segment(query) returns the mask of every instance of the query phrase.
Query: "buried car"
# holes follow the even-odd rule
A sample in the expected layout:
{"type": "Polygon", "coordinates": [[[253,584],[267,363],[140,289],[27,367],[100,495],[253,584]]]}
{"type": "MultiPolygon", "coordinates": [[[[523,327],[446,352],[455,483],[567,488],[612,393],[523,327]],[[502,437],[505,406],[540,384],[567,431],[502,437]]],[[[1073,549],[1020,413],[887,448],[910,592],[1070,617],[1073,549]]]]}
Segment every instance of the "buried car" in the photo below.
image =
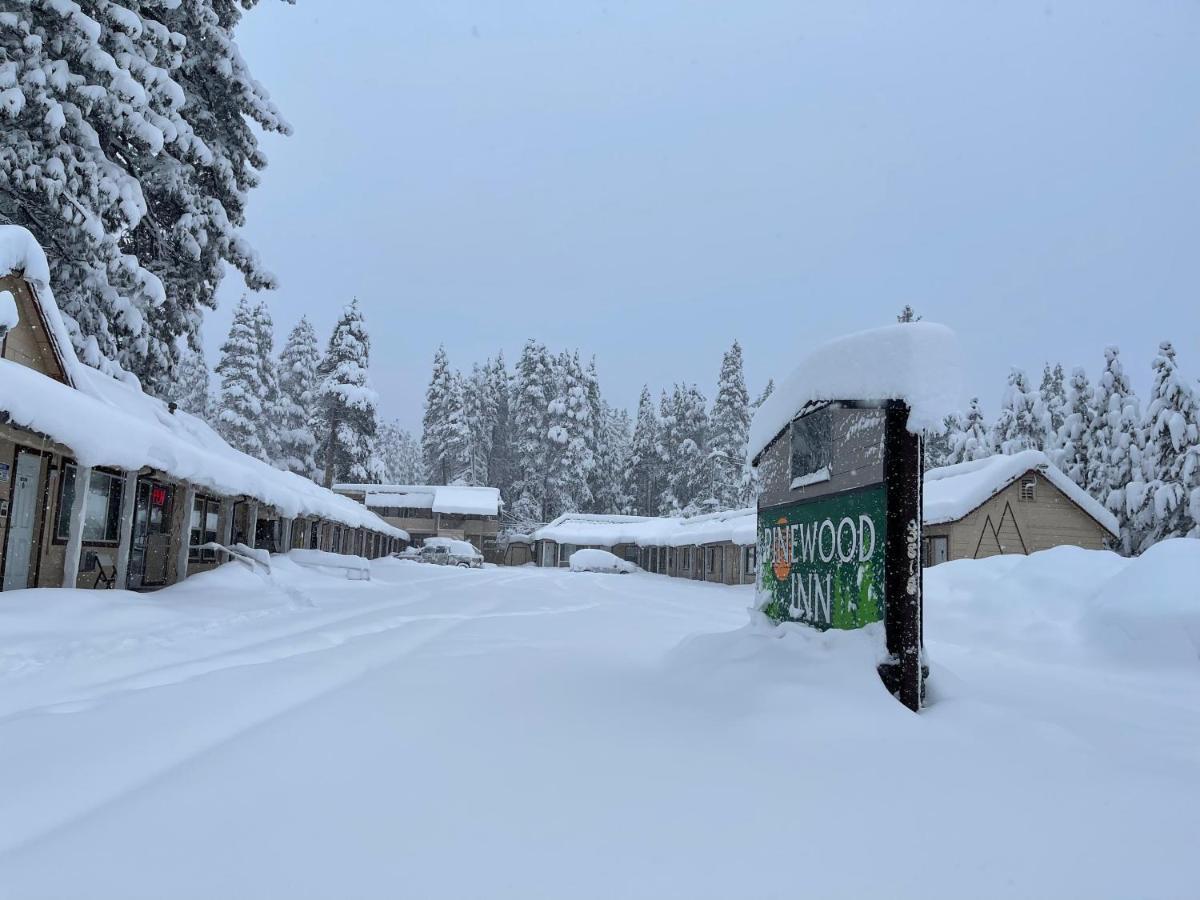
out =
{"type": "Polygon", "coordinates": [[[483,568],[483,558],[477,549],[468,541],[446,538],[426,538],[418,556],[419,561],[441,565],[448,565],[472,568],[483,568]]]}
{"type": "Polygon", "coordinates": [[[570,571],[575,572],[591,572],[609,574],[629,574],[639,570],[636,565],[607,551],[598,549],[581,549],[571,554],[569,561],[570,571]]]}

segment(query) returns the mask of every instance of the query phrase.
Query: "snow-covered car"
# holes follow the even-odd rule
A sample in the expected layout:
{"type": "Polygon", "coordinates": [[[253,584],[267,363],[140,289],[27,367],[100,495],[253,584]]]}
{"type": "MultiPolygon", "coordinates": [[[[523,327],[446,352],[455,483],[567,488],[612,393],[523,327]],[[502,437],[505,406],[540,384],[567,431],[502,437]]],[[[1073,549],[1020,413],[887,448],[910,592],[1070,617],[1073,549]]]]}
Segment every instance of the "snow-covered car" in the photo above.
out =
{"type": "Polygon", "coordinates": [[[570,571],[575,572],[588,572],[610,574],[628,574],[638,571],[638,566],[607,551],[598,549],[581,549],[571,554],[569,561],[570,571]]]}
{"type": "Polygon", "coordinates": [[[483,568],[483,557],[473,545],[466,541],[444,538],[430,538],[425,541],[419,555],[420,561],[440,565],[449,565],[472,568],[483,568]]]}

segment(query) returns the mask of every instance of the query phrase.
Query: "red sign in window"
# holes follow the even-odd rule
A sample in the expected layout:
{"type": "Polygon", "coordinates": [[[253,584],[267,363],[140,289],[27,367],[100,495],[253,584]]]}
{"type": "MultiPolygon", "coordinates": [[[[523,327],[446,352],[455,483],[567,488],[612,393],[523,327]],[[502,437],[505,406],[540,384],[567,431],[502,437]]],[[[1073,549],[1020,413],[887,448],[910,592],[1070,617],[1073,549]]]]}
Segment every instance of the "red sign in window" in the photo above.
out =
{"type": "Polygon", "coordinates": [[[151,503],[155,506],[164,506],[167,498],[167,489],[162,486],[153,486],[151,492],[151,503]]]}

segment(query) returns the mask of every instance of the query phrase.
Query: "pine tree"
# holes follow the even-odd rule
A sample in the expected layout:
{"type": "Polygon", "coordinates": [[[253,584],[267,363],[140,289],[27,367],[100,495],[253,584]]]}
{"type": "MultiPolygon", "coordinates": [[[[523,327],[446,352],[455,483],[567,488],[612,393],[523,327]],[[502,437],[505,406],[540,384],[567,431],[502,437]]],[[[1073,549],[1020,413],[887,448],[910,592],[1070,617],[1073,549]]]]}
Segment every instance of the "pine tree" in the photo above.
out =
{"type": "Polygon", "coordinates": [[[1118,347],[1112,346],[1105,349],[1105,368],[1098,381],[1095,395],[1094,416],[1084,441],[1087,455],[1084,468],[1085,490],[1117,515],[1121,523],[1124,544],[1131,549],[1134,540],[1130,531],[1130,507],[1125,498],[1126,486],[1141,473],[1141,453],[1145,445],[1138,402],[1120,361],[1118,347]]]}
{"type": "Polygon", "coordinates": [[[203,307],[212,307],[225,262],[239,270],[252,289],[274,284],[237,228],[243,224],[245,199],[265,164],[250,120],[266,131],[290,131],[248,70],[232,36],[242,11],[227,0],[142,4],[81,0],[77,3],[9,3],[0,34],[0,218],[27,226],[44,246],[57,248],[50,260],[56,295],[82,361],[119,376],[122,367],[137,374],[151,391],[167,396],[178,360],[178,337],[195,344],[203,307]]]}
{"type": "Polygon", "coordinates": [[[1083,367],[1075,367],[1070,380],[1069,403],[1064,420],[1059,432],[1059,466],[1078,485],[1086,487],[1086,474],[1087,461],[1092,452],[1087,441],[1091,435],[1095,416],[1094,393],[1083,367]]]}
{"type": "Polygon", "coordinates": [[[216,418],[216,428],[225,440],[236,449],[261,460],[267,460],[266,451],[262,444],[259,423],[264,414],[263,398],[264,392],[258,358],[259,338],[255,313],[244,295],[236,307],[228,336],[221,348],[221,358],[216,369],[222,380],[219,407],[216,418]]]}
{"type": "Polygon", "coordinates": [[[970,402],[970,406],[960,429],[951,435],[947,464],[953,464],[986,458],[995,452],[991,443],[990,433],[978,397],[973,397],[970,402]]]}
{"type": "Polygon", "coordinates": [[[962,416],[958,413],[953,413],[945,417],[941,431],[925,433],[922,444],[923,454],[923,463],[925,470],[949,465],[957,461],[953,448],[966,428],[962,416]]]}
{"type": "Polygon", "coordinates": [[[472,454],[472,433],[468,423],[467,394],[462,378],[450,368],[444,348],[440,346],[434,358],[431,380],[427,389],[421,446],[426,468],[426,478],[429,484],[449,484],[472,480],[473,463],[480,461],[472,454]]]}
{"type": "Polygon", "coordinates": [[[548,456],[545,503],[547,517],[552,518],[562,513],[588,510],[592,501],[588,480],[595,463],[591,449],[594,439],[586,378],[577,355],[563,352],[556,361],[556,395],[549,405],[548,456]]]}
{"type": "Polygon", "coordinates": [[[661,453],[665,472],[665,486],[660,499],[661,508],[666,515],[692,515],[711,510],[716,501],[707,494],[712,481],[707,472],[707,435],[708,425],[704,398],[694,385],[686,386],[677,384],[662,417],[661,453]]]}
{"type": "Polygon", "coordinates": [[[763,405],[767,399],[771,396],[775,388],[774,382],[772,377],[768,382],[762,391],[753,402],[753,409],[756,410],[763,405]]]}
{"type": "Polygon", "coordinates": [[[627,411],[615,409],[602,401],[601,426],[603,433],[595,468],[597,474],[593,496],[593,507],[596,512],[610,514],[629,514],[632,507],[632,499],[626,488],[631,450],[630,418],[627,411]]]}
{"type": "Polygon", "coordinates": [[[288,468],[281,460],[280,430],[281,424],[280,393],[273,349],[274,326],[266,301],[260,301],[253,309],[259,374],[259,382],[262,386],[261,400],[263,412],[258,421],[259,439],[268,460],[280,468],[288,468]]]}
{"type": "Polygon", "coordinates": [[[660,445],[661,425],[648,386],[642,388],[630,449],[626,482],[626,493],[631,497],[631,507],[636,515],[656,515],[659,510],[659,498],[662,488],[662,471],[663,467],[660,445]]]}
{"type": "Polygon", "coordinates": [[[1133,483],[1123,496],[1132,517],[1134,547],[1139,553],[1164,538],[1185,536],[1194,531],[1196,524],[1192,517],[1191,495],[1195,485],[1194,449],[1200,442],[1200,400],[1178,371],[1173,344],[1164,340],[1152,364],[1154,376],[1145,422],[1145,452],[1142,458],[1143,483],[1133,483]]]}
{"type": "Polygon", "coordinates": [[[279,396],[277,407],[278,417],[279,462],[281,466],[295,473],[316,480],[321,477],[316,455],[317,447],[316,426],[320,354],[315,330],[306,317],[302,317],[290,334],[280,356],[278,366],[279,396]]]}
{"type": "Polygon", "coordinates": [[[205,421],[210,421],[213,414],[213,401],[210,391],[210,376],[208,367],[202,351],[187,349],[182,353],[176,379],[165,399],[176,404],[178,408],[205,421]]]}
{"type": "Polygon", "coordinates": [[[1068,403],[1065,388],[1064,370],[1061,364],[1057,364],[1052,368],[1047,362],[1044,367],[1039,393],[1044,416],[1045,431],[1037,446],[1045,451],[1055,463],[1059,464],[1062,457],[1060,438],[1065,420],[1068,403]]]}
{"type": "Polygon", "coordinates": [[[897,323],[910,323],[920,321],[922,317],[916,314],[914,310],[911,306],[906,304],[897,316],[897,323]]]}
{"type": "Polygon", "coordinates": [[[718,388],[710,420],[708,449],[711,483],[708,493],[716,500],[719,510],[740,507],[746,500],[746,455],[751,414],[743,370],[742,350],[736,339],[723,358],[718,381],[718,388]]]}
{"type": "Polygon", "coordinates": [[[515,479],[514,470],[511,412],[513,385],[501,350],[494,360],[489,360],[484,367],[491,401],[494,405],[490,446],[491,451],[488,461],[489,484],[500,489],[503,498],[509,496],[515,479]]]}
{"type": "Polygon", "coordinates": [[[422,483],[424,476],[424,464],[420,445],[408,430],[403,428],[396,422],[380,424],[377,439],[378,451],[383,467],[382,482],[392,485],[412,485],[422,483]]]}
{"type": "Polygon", "coordinates": [[[546,502],[549,455],[550,405],[557,393],[553,364],[544,346],[536,341],[528,340],[517,363],[512,404],[513,443],[517,477],[514,482],[512,514],[517,522],[525,526],[549,521],[546,502]]]}
{"type": "Polygon", "coordinates": [[[487,485],[492,483],[489,468],[489,462],[492,456],[492,444],[497,412],[497,400],[492,393],[492,384],[484,370],[477,363],[462,386],[464,401],[463,407],[467,436],[466,458],[467,468],[463,480],[470,485],[487,485]]]}
{"type": "Polygon", "coordinates": [[[369,372],[370,339],[356,298],[345,308],[334,329],[319,370],[318,398],[320,415],[318,458],[324,469],[324,484],[329,488],[335,481],[356,483],[379,481],[383,466],[374,454],[377,425],[376,411],[377,395],[370,385],[369,372]]]}
{"type": "Polygon", "coordinates": [[[1040,398],[1030,387],[1023,370],[1014,367],[1011,371],[1000,413],[993,427],[991,443],[1001,454],[1014,454],[1030,449],[1041,449],[1046,433],[1046,416],[1040,398]]]}

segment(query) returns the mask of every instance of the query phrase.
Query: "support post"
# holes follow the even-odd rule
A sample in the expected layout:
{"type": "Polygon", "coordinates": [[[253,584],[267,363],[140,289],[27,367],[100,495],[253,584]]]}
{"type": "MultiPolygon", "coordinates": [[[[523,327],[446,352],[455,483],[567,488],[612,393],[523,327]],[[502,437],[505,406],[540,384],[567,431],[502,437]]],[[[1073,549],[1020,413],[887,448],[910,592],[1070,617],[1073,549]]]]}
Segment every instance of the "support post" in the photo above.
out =
{"type": "Polygon", "coordinates": [[[256,500],[251,499],[247,502],[246,513],[246,526],[247,530],[246,539],[246,545],[252,548],[256,548],[257,532],[258,504],[256,500]]]}
{"type": "Polygon", "coordinates": [[[922,474],[920,437],[907,431],[908,407],[902,403],[892,403],[887,406],[884,451],[884,479],[887,486],[886,507],[885,574],[887,604],[885,612],[886,641],[889,659],[880,670],[886,684],[902,703],[913,711],[920,711],[924,693],[924,673],[922,639],[922,572],[920,562],[922,527],[922,474]]]}
{"type": "Polygon", "coordinates": [[[122,499],[118,549],[115,567],[114,586],[118,589],[126,589],[128,585],[128,570],[131,552],[132,534],[138,477],[137,470],[126,473],[122,489],[122,499]]]}
{"type": "Polygon", "coordinates": [[[281,539],[281,547],[280,552],[287,553],[292,547],[292,540],[293,518],[282,518],[281,539]]]}
{"type": "MultiPolygon", "coordinates": [[[[191,518],[194,513],[196,490],[194,485],[186,484],[183,495],[184,501],[181,536],[176,559],[176,583],[182,582],[187,576],[187,572],[190,549],[191,531],[191,518]]],[[[201,534],[203,534],[203,522],[201,522],[201,534]]]]}
{"type": "Polygon", "coordinates": [[[74,494],[70,513],[68,539],[65,551],[62,586],[66,588],[75,588],[77,583],[82,545],[83,531],[87,497],[90,487],[91,467],[76,466],[75,471],[74,494]]]}

